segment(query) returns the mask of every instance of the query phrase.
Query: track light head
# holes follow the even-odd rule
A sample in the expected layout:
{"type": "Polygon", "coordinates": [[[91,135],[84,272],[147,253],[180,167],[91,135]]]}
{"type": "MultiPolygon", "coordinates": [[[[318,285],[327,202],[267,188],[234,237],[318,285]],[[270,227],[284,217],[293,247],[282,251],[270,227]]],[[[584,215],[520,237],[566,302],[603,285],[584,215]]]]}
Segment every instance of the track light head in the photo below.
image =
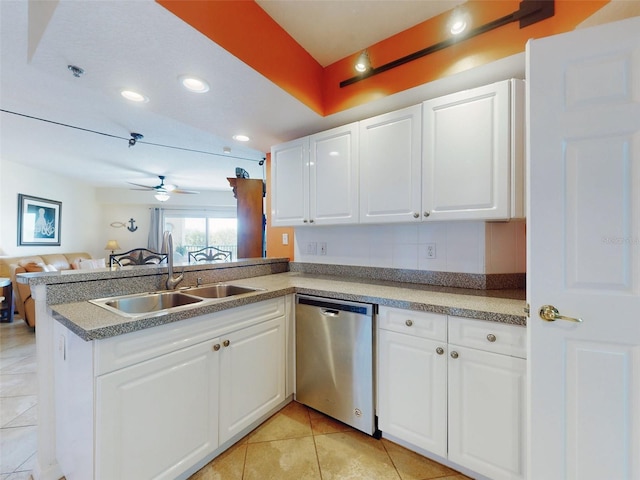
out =
{"type": "Polygon", "coordinates": [[[371,67],[370,59],[367,50],[364,50],[359,56],[354,66],[355,70],[361,73],[368,71],[371,67]]]}
{"type": "Polygon", "coordinates": [[[138,141],[144,138],[145,137],[141,134],[132,132],[131,134],[130,132],[131,137],[129,140],[129,148],[136,145],[137,141],[138,141]]]}
{"type": "Polygon", "coordinates": [[[82,76],[85,72],[82,68],[71,64],[66,67],[70,70],[74,77],[78,78],[82,76]]]}

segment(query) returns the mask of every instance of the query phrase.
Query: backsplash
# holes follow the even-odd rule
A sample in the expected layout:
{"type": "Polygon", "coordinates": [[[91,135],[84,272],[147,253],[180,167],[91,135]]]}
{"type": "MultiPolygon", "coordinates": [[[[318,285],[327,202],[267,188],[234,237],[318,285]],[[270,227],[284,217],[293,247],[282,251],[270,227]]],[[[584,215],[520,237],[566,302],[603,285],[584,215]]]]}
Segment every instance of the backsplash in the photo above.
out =
{"type": "Polygon", "coordinates": [[[295,258],[297,262],[378,267],[427,271],[481,274],[522,273],[526,272],[526,224],[520,221],[487,223],[480,221],[461,222],[428,222],[416,224],[301,227],[295,228],[295,258]]]}

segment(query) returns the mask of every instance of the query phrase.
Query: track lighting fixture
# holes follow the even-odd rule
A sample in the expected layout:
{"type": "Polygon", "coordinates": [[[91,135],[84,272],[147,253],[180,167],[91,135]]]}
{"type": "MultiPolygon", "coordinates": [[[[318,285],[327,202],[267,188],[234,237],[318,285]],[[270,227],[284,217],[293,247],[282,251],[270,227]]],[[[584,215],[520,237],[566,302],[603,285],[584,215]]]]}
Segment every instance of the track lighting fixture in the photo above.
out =
{"type": "Polygon", "coordinates": [[[85,72],[84,69],[74,65],[69,65],[66,67],[70,70],[74,77],[78,78],[82,76],[85,72]]]}
{"type": "Polygon", "coordinates": [[[371,64],[367,50],[364,50],[359,56],[354,67],[357,72],[363,73],[367,71],[371,68],[371,64]]]}
{"type": "MultiPolygon", "coordinates": [[[[377,74],[382,73],[453,45],[461,41],[466,40],[514,22],[519,22],[519,27],[523,28],[553,16],[555,12],[555,0],[521,0],[517,10],[509,14],[480,26],[474,28],[467,33],[463,39],[451,37],[413,53],[374,68],[369,65],[369,69],[361,70],[356,67],[360,74],[339,83],[341,88],[351,85],[377,74]]],[[[464,21],[459,21],[449,25],[449,31],[453,33],[464,31],[463,25],[464,21]]],[[[470,19],[466,19],[466,25],[470,25],[470,19]]],[[[364,55],[365,50],[359,59],[364,55]]]]}
{"type": "Polygon", "coordinates": [[[131,134],[130,132],[131,137],[129,140],[129,148],[136,145],[137,141],[141,140],[145,137],[141,134],[132,132],[131,134]]]}

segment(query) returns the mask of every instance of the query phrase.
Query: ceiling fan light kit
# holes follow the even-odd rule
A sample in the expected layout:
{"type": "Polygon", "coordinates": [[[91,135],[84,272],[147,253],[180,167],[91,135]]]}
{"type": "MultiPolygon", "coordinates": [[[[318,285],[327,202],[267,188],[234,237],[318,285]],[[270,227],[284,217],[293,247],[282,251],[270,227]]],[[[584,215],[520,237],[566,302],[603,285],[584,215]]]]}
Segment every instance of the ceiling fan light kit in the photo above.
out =
{"type": "Polygon", "coordinates": [[[154,192],[155,199],[161,202],[164,202],[170,199],[170,193],[181,194],[198,194],[198,191],[180,189],[175,185],[169,184],[165,184],[164,181],[166,177],[162,175],[157,176],[160,180],[160,184],[156,186],[151,186],[145,185],[129,182],[130,184],[142,188],[136,188],[132,190],[139,190],[150,191],[154,192]]]}
{"type": "Polygon", "coordinates": [[[154,194],[154,196],[158,201],[163,202],[169,200],[170,196],[168,193],[164,192],[158,192],[154,194]]]}

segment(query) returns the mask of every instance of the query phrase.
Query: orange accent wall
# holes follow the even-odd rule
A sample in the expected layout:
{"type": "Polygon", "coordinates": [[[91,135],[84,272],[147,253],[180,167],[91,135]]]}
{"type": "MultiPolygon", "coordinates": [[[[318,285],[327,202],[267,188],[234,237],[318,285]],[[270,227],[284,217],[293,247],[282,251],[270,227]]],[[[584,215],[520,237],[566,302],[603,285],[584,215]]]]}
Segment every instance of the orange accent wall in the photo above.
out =
{"type": "Polygon", "coordinates": [[[294,262],[294,228],[288,227],[271,227],[271,196],[270,194],[271,180],[270,170],[271,158],[270,152],[266,157],[266,183],[267,187],[266,198],[267,226],[266,224],[266,241],[267,257],[281,257],[288,258],[294,262]],[[286,232],[289,236],[289,245],[282,245],[282,234],[286,232]]]}
{"type": "MultiPolygon", "coordinates": [[[[344,88],[339,87],[340,82],[354,76],[353,64],[360,51],[323,68],[252,0],[155,0],[160,4],[321,115],[333,114],[398,92],[524,51],[526,43],[530,38],[538,38],[569,31],[609,2],[609,0],[555,0],[555,16],[521,29],[517,22],[501,27],[422,58],[344,88]]],[[[444,13],[368,47],[372,64],[378,66],[420,50],[447,38],[445,28],[450,13],[444,13]]],[[[465,4],[471,14],[475,27],[516,11],[520,0],[468,0],[465,4]]]]}
{"type": "Polygon", "coordinates": [[[310,55],[283,29],[276,23],[252,0],[155,0],[161,5],[242,61],[292,95],[319,114],[323,114],[322,87],[323,67],[310,55]]]}
{"type": "MultiPolygon", "coordinates": [[[[353,66],[359,52],[326,67],[324,85],[324,112],[328,115],[441,78],[525,51],[526,42],[532,38],[539,38],[572,30],[585,19],[607,4],[609,0],[555,0],[555,16],[521,29],[517,21],[469,39],[409,63],[343,88],[338,87],[340,82],[355,76],[353,66]]],[[[368,52],[373,66],[379,66],[425,48],[448,38],[446,26],[450,13],[446,12],[369,47],[368,52]]],[[[482,25],[516,11],[520,0],[469,0],[465,5],[473,20],[472,28],[482,25]]]]}

